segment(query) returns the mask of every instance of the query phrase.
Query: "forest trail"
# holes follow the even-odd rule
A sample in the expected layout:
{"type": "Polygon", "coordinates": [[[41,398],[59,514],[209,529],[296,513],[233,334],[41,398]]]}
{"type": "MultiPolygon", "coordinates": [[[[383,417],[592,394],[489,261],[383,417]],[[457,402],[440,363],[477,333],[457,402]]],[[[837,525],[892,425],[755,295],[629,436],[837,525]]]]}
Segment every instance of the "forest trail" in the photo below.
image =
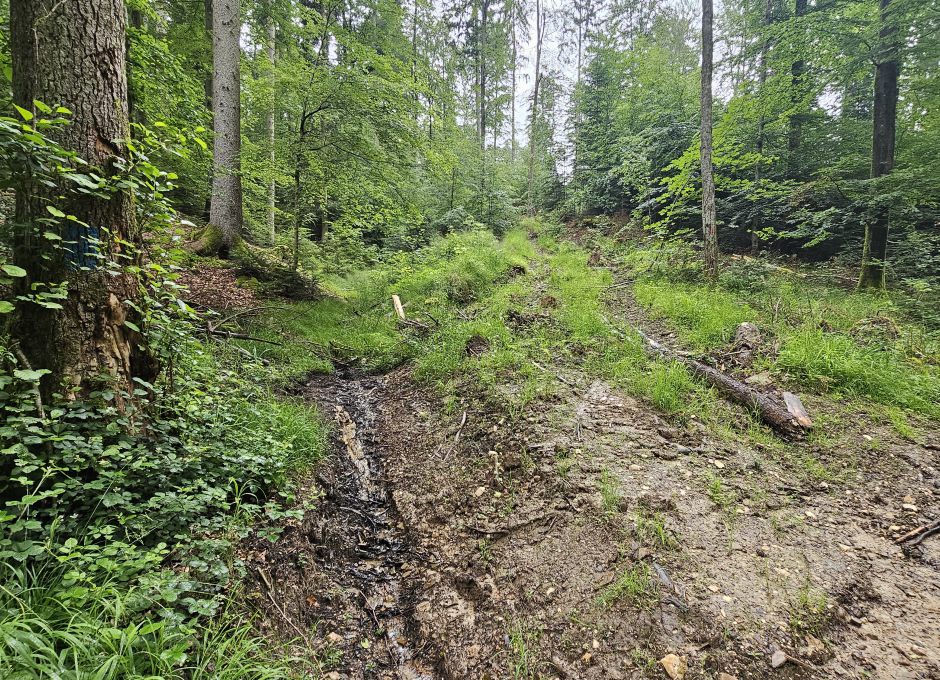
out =
{"type": "MultiPolygon", "coordinates": [[[[936,508],[936,448],[904,441],[888,430],[852,432],[858,446],[825,452],[818,442],[802,440],[769,447],[749,437],[720,436],[694,417],[679,424],[568,360],[538,365],[555,382],[552,395],[513,417],[469,388],[453,403],[415,379],[409,365],[382,375],[349,373],[314,377],[299,390],[333,420],[333,453],[310,482],[309,511],[275,546],[259,545],[248,561],[256,575],[252,598],[265,612],[266,625],[289,638],[306,629],[326,678],[665,678],[660,660],[673,653],[687,667],[686,678],[891,678],[939,678],[940,595],[936,579],[940,542],[931,539],[905,552],[890,540],[916,504],[936,508]],[[837,475],[814,474],[810,462],[822,454],[841,456],[837,475]],[[877,453],[864,445],[874,434],[883,445],[877,453]]],[[[645,317],[626,285],[609,292],[606,313],[667,336],[668,328],[645,317]]],[[[533,315],[538,315],[552,271],[548,261],[534,262],[533,315]]],[[[468,346],[470,360],[482,349],[468,346]]]]}

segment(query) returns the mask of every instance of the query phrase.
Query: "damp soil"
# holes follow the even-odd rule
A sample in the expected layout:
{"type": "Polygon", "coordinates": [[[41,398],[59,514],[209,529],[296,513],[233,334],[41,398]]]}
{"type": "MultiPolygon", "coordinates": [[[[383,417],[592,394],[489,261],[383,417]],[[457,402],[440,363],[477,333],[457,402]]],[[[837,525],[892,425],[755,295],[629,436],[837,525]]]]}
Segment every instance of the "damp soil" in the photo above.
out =
{"type": "Polygon", "coordinates": [[[923,421],[917,441],[906,440],[869,414],[826,423],[827,401],[808,395],[806,405],[826,426],[825,438],[793,441],[779,447],[717,435],[693,418],[679,423],[562,360],[546,367],[559,378],[556,390],[512,419],[470,383],[456,386],[457,399],[445,403],[434,388],[415,380],[407,366],[382,376],[346,372],[312,378],[298,391],[333,422],[332,453],[303,488],[301,518],[287,521],[276,544],[258,540],[247,549],[249,599],[262,614],[259,625],[274,638],[294,640],[293,652],[319,663],[323,678],[521,679],[526,678],[666,678],[660,659],[672,653],[685,662],[687,679],[822,678],[940,680],[940,537],[903,550],[893,539],[940,514],[940,436],[935,423],[923,421]]]}

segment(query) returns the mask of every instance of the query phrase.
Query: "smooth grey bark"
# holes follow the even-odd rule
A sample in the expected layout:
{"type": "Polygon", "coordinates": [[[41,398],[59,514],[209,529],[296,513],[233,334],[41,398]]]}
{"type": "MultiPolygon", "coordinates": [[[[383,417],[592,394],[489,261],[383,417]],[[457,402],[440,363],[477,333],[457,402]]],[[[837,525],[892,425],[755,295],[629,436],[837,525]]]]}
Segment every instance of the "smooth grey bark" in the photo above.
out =
{"type": "MultiPolygon", "coordinates": [[[[62,202],[54,189],[34,184],[18,191],[16,210],[17,232],[13,258],[29,273],[23,282],[25,293],[31,283],[68,283],[68,296],[60,310],[46,309],[34,304],[20,303],[13,325],[13,336],[32,368],[52,371],[41,382],[44,396],[63,387],[69,392],[84,393],[102,379],[121,391],[131,393],[135,376],[148,381],[156,375],[158,366],[144,346],[144,337],[123,323],[138,317],[130,305],[141,297],[135,275],[126,273],[110,275],[97,259],[84,254],[96,252],[112,259],[119,256],[136,260],[139,253],[123,244],[140,244],[132,196],[124,192],[105,198],[87,196],[62,202]],[[59,227],[68,246],[63,250],[41,235],[49,226],[35,223],[38,216],[48,218],[47,201],[90,226],[59,227]]],[[[106,176],[114,171],[115,161],[127,155],[124,142],[129,136],[125,11],[123,0],[10,0],[14,101],[37,115],[34,100],[71,109],[71,125],[50,128],[46,133],[106,176]]]]}
{"type": "MultiPolygon", "coordinates": [[[[897,107],[899,95],[899,51],[900,43],[898,27],[890,13],[892,0],[880,0],[880,20],[881,24],[875,73],[871,178],[873,179],[890,174],[894,168],[895,156],[897,107]]],[[[859,284],[860,288],[885,288],[885,281],[889,216],[887,207],[880,207],[873,221],[866,224],[859,284]]]]}
{"type": "Polygon", "coordinates": [[[709,282],[716,282],[718,273],[718,254],[715,194],[712,154],[713,103],[712,90],[713,64],[713,0],[702,0],[702,55],[701,78],[701,127],[700,131],[701,145],[700,155],[702,187],[702,218],[704,245],[705,272],[709,282]]]}
{"type": "MultiPolygon", "coordinates": [[[[758,103],[760,108],[755,144],[755,148],[758,158],[755,167],[755,186],[758,190],[762,177],[762,167],[765,139],[766,117],[764,111],[764,99],[766,82],[768,74],[768,67],[767,60],[771,42],[767,32],[773,21],[774,0],[766,0],[763,26],[765,34],[762,40],[758,68],[758,103]]],[[[756,255],[760,246],[760,236],[758,232],[758,217],[756,209],[752,217],[751,232],[751,252],[756,255]]]]}
{"type": "Polygon", "coordinates": [[[529,141],[528,186],[528,209],[529,215],[534,215],[536,210],[535,199],[535,165],[536,145],[535,134],[538,111],[539,93],[541,81],[541,59],[545,28],[545,16],[542,10],[540,0],[536,0],[536,53],[534,69],[534,80],[530,122],[529,141]]]}
{"type": "Polygon", "coordinates": [[[241,150],[240,107],[240,4],[238,0],[212,0],[213,81],[212,86],[212,104],[214,124],[213,168],[210,217],[210,229],[221,237],[219,249],[220,256],[227,257],[242,235],[243,214],[240,157],[241,150]]]}
{"type": "Polygon", "coordinates": [[[276,241],[276,180],[274,175],[276,162],[275,133],[276,95],[276,23],[273,17],[269,15],[267,27],[267,51],[268,65],[270,69],[269,82],[272,97],[266,117],[266,133],[269,150],[270,176],[268,183],[267,209],[266,220],[270,242],[273,246],[276,241]]]}

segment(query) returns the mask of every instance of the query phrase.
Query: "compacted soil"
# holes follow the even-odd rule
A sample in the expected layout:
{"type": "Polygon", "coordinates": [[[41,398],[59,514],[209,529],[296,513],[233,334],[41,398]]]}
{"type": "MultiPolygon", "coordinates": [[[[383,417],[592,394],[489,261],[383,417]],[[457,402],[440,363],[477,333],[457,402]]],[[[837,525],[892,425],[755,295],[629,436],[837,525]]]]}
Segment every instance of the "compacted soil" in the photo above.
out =
{"type": "MultiPolygon", "coordinates": [[[[407,367],[380,376],[347,372],[314,377],[299,391],[333,421],[333,454],[306,485],[303,520],[289,521],[279,542],[248,547],[249,593],[269,632],[293,643],[297,654],[315,656],[325,678],[841,678],[940,679],[940,535],[898,545],[894,539],[940,515],[940,435],[928,425],[917,444],[862,415],[841,424],[822,444],[799,440],[773,446],[716,437],[694,418],[681,426],[660,416],[649,406],[568,366],[548,366],[558,380],[557,390],[513,419],[478,397],[471,385],[447,409],[434,389],[415,381],[407,367]],[[814,474],[818,460],[836,474],[814,474]]],[[[823,399],[806,398],[810,412],[826,411],[823,399]]]]}

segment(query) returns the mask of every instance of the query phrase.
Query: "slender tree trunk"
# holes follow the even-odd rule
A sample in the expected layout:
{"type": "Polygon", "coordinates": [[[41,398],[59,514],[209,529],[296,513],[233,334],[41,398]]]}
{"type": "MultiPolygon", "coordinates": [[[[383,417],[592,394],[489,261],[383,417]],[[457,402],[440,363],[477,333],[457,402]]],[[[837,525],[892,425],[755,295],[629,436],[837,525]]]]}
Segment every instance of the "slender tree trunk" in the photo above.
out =
{"type": "MultiPolygon", "coordinates": [[[[791,64],[791,106],[795,109],[791,114],[789,120],[788,149],[788,169],[791,177],[797,177],[800,172],[799,154],[802,132],[802,126],[804,115],[800,109],[804,104],[804,95],[806,64],[802,58],[798,58],[791,64]]],[[[808,0],[795,0],[795,16],[797,20],[806,14],[808,0]]],[[[802,41],[799,46],[800,50],[806,49],[806,45],[802,41]]],[[[802,30],[797,33],[802,36],[806,33],[802,30]]]]}
{"type": "Polygon", "coordinates": [[[531,111],[529,138],[528,191],[528,211],[530,216],[534,216],[536,211],[535,196],[535,182],[536,130],[541,76],[540,72],[541,58],[545,24],[545,18],[542,12],[540,0],[536,0],[536,56],[535,61],[533,93],[531,111]]]}
{"type": "Polygon", "coordinates": [[[212,24],[213,32],[213,71],[214,161],[210,218],[210,229],[222,236],[218,254],[226,258],[242,235],[242,192],[240,158],[241,143],[240,114],[240,64],[241,54],[239,41],[241,28],[239,0],[213,0],[212,24]]]}
{"type": "Polygon", "coordinates": [[[268,184],[267,223],[269,238],[272,245],[276,244],[276,182],[275,173],[276,159],[275,137],[276,93],[276,23],[273,17],[269,15],[267,29],[267,51],[268,65],[270,69],[269,84],[271,91],[271,102],[266,118],[266,130],[269,149],[270,176],[268,184]]]}
{"type": "MultiPolygon", "coordinates": [[[[890,16],[891,0],[880,0],[880,19],[881,23],[874,89],[872,160],[871,173],[872,179],[890,174],[894,168],[897,108],[899,93],[899,32],[894,17],[890,16]]],[[[889,227],[889,213],[886,206],[878,206],[878,213],[872,223],[866,224],[859,287],[884,289],[889,227]]]]}
{"type": "Polygon", "coordinates": [[[515,162],[517,149],[516,122],[517,69],[518,54],[516,18],[515,11],[515,5],[512,6],[511,27],[511,56],[512,60],[511,77],[511,128],[510,151],[511,162],[515,162]]]}
{"type": "Polygon", "coordinates": [[[712,157],[712,116],[713,28],[713,0],[702,0],[702,57],[701,80],[701,150],[700,154],[702,185],[702,217],[704,244],[705,268],[706,276],[710,282],[716,282],[718,273],[718,254],[715,194],[712,157]]]}
{"type": "MultiPolygon", "coordinates": [[[[140,244],[131,195],[122,192],[105,199],[89,195],[66,203],[56,198],[57,190],[36,185],[18,192],[16,206],[17,233],[14,248],[14,260],[27,271],[23,293],[34,283],[54,284],[68,281],[68,297],[56,311],[32,303],[19,303],[11,334],[32,368],[52,371],[43,378],[41,393],[46,397],[64,385],[67,392],[85,393],[101,378],[118,389],[119,405],[134,391],[134,377],[150,382],[157,373],[158,364],[143,346],[145,339],[124,321],[142,322],[131,305],[140,299],[137,276],[127,273],[112,275],[94,253],[113,259],[118,257],[139,258],[126,244],[140,244]],[[50,217],[45,205],[55,205],[90,226],[69,222],[60,227],[60,235],[69,246],[59,248],[42,234],[51,227],[36,220],[50,217]]],[[[14,101],[35,113],[34,100],[68,107],[73,113],[71,125],[48,128],[47,133],[66,148],[74,151],[105,176],[127,152],[121,141],[129,137],[125,12],[123,0],[12,0],[10,4],[14,101]]]]}
{"type": "MultiPolygon", "coordinates": [[[[762,176],[762,168],[765,139],[766,118],[764,109],[765,105],[765,88],[768,72],[767,58],[770,47],[770,38],[766,34],[773,21],[774,0],[766,0],[764,19],[763,24],[765,33],[761,46],[758,69],[758,100],[759,112],[755,148],[758,157],[755,166],[755,187],[759,193],[762,176]]],[[[756,203],[751,225],[751,250],[753,254],[757,254],[760,246],[759,225],[759,218],[757,212],[756,203]]]]}

